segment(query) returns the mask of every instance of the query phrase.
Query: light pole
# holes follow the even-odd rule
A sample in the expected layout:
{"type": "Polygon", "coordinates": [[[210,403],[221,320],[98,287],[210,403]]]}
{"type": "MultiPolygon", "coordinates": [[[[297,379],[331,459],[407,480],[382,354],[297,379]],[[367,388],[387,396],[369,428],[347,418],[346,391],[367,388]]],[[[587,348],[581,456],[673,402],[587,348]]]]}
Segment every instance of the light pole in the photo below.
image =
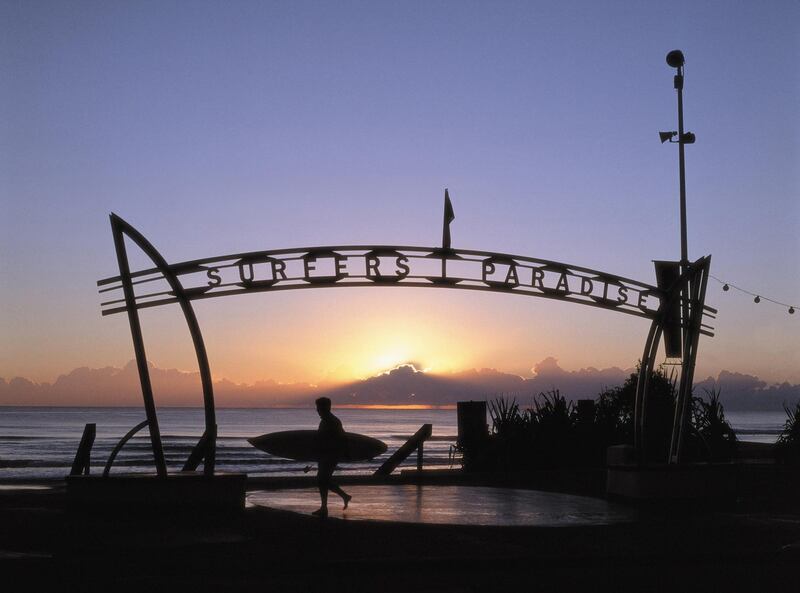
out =
{"type": "Polygon", "coordinates": [[[694,307],[698,306],[697,298],[699,294],[698,290],[704,294],[705,288],[705,279],[697,283],[696,270],[692,271],[688,256],[685,168],[685,158],[684,145],[695,143],[695,135],[690,132],[684,132],[683,116],[684,56],[680,50],[671,50],[666,57],[666,61],[669,66],[676,69],[673,83],[677,93],[678,131],[658,133],[662,143],[667,141],[678,144],[679,154],[679,171],[681,250],[680,269],[683,280],[680,285],[681,332],[681,382],[677,397],[669,459],[671,463],[681,461],[684,439],[689,421],[691,392],[696,356],[697,341],[699,325],[698,316],[702,316],[702,301],[705,296],[700,296],[700,310],[690,308],[690,299],[695,298],[694,307]]]}
{"type": "Polygon", "coordinates": [[[660,132],[659,135],[662,143],[668,141],[678,143],[679,155],[680,212],[681,238],[681,266],[685,269],[688,264],[686,197],[685,170],[685,160],[684,145],[695,143],[695,135],[690,132],[685,134],[683,120],[683,94],[684,78],[683,74],[684,56],[680,50],[671,50],[666,57],[666,61],[669,66],[678,69],[674,79],[674,87],[677,92],[678,116],[678,132],[660,132]]]}

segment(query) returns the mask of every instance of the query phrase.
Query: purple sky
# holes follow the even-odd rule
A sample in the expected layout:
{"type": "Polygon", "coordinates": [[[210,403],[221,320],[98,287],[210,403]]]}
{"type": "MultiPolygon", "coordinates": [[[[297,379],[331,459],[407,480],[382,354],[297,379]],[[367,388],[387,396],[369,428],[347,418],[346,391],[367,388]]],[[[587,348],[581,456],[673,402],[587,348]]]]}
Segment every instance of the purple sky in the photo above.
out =
{"type": "MultiPolygon", "coordinates": [[[[321,244],[438,244],[443,190],[448,187],[454,204],[453,245],[559,260],[653,282],[652,260],[678,258],[677,150],[659,143],[657,132],[676,128],[672,71],[663,60],[668,49],[681,48],[686,56],[686,125],[699,139],[686,150],[690,257],[712,253],[712,274],[786,302],[800,302],[800,5],[796,2],[323,3],[3,2],[0,10],[0,271],[0,378],[21,375],[42,382],[78,366],[124,365],[133,355],[124,317],[100,319],[95,280],[117,272],[107,214],[113,210],[139,228],[172,261],[250,250],[321,244]]],[[[236,297],[197,305],[215,376],[238,380],[314,381],[360,377],[408,360],[442,372],[484,366],[528,376],[534,363],[553,355],[564,368],[632,366],[641,353],[647,322],[563,303],[452,291],[357,289],[236,297]]],[[[728,370],[800,383],[800,316],[711,285],[708,301],[720,309],[716,338],[701,340],[698,377],[728,370]]],[[[143,314],[149,358],[162,366],[195,370],[188,338],[175,309],[143,314]]]]}

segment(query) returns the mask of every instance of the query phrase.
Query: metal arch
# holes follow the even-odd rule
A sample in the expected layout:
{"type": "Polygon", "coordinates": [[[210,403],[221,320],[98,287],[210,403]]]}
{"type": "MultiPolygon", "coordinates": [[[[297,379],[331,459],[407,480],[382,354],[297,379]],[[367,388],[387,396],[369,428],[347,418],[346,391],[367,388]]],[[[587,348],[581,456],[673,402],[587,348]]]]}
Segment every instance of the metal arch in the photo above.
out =
{"type": "MultiPolygon", "coordinates": [[[[245,293],[335,287],[394,286],[440,288],[500,292],[560,300],[611,310],[653,320],[659,312],[652,299],[664,300],[665,291],[656,286],[601,271],[554,261],[487,251],[444,249],[433,247],[373,246],[358,245],[284,249],[233,254],[167,265],[173,279],[180,277],[187,279],[182,292],[173,289],[144,291],[135,298],[135,308],[142,309],[178,302],[183,299],[191,301],[245,293]],[[376,272],[380,257],[385,258],[383,264],[401,266],[388,273],[376,272]],[[323,262],[334,271],[318,275],[310,264],[323,262]],[[432,269],[441,261],[441,275],[432,269]]],[[[169,279],[159,267],[131,273],[137,286],[169,279]]],[[[125,312],[130,305],[127,299],[115,298],[101,303],[102,315],[108,315],[125,312]]],[[[120,289],[120,276],[98,280],[99,292],[106,293],[120,289]]]]}
{"type": "Polygon", "coordinates": [[[117,215],[111,217],[120,275],[97,281],[100,293],[123,289],[124,298],[103,302],[102,315],[128,312],[158,474],[165,475],[166,469],[137,310],[174,303],[180,303],[195,346],[204,394],[206,430],[187,461],[184,470],[196,468],[201,458],[205,458],[204,471],[208,476],[214,473],[216,429],[213,389],[206,350],[191,301],[243,293],[334,287],[394,286],[448,288],[497,292],[540,297],[607,309],[652,320],[640,365],[634,408],[634,442],[639,459],[644,460],[644,439],[649,378],[653,371],[660,340],[667,329],[679,327],[683,333],[682,374],[669,460],[673,463],[682,447],[686,410],[686,391],[690,393],[699,334],[713,336],[712,328],[702,323],[703,315],[713,315],[717,311],[704,304],[709,257],[702,258],[683,270],[673,286],[656,286],[593,269],[543,259],[493,252],[446,248],[372,245],[306,247],[240,253],[169,264],[144,236],[117,215]],[[128,235],[150,258],[157,267],[130,272],[123,236],[128,235]],[[672,319],[667,312],[677,299],[691,302],[690,316],[672,319]],[[170,289],[136,295],[132,286],[165,280],[170,289]],[[394,273],[379,273],[380,258],[394,258],[394,273]],[[334,270],[311,275],[321,260],[327,260],[334,270]],[[417,266],[430,268],[440,262],[441,272],[412,270],[417,266]],[[465,266],[480,267],[480,273],[471,275],[463,272],[465,266]],[[357,268],[361,259],[362,274],[348,268],[352,259],[357,268]],[[650,296],[658,299],[657,309],[646,302],[650,296]],[[233,281],[223,282],[222,273],[234,276],[233,281]],[[200,286],[191,284],[197,274],[201,275],[200,286]],[[190,287],[180,280],[181,276],[190,279],[190,287]],[[305,271],[300,273],[291,270],[299,266],[305,271]],[[558,283],[553,287],[552,277],[558,277],[558,283]],[[545,286],[545,277],[550,277],[550,284],[545,286]],[[703,278],[701,287],[695,278],[703,278]],[[258,265],[260,276],[253,270],[258,265]]]}
{"type": "MultiPolygon", "coordinates": [[[[115,242],[122,286],[133,338],[140,378],[158,474],[162,476],[166,475],[166,467],[156,413],[149,373],[133,287],[124,240],[125,234],[151,259],[172,290],[175,299],[180,305],[189,329],[196,354],[202,385],[205,416],[205,433],[215,438],[216,432],[216,423],[213,387],[206,349],[198,322],[188,297],[177,275],[158,251],[140,232],[116,214],[112,213],[110,219],[115,242]]],[[[215,463],[215,443],[211,442],[208,446],[204,466],[204,474],[213,476],[215,463]]]]}

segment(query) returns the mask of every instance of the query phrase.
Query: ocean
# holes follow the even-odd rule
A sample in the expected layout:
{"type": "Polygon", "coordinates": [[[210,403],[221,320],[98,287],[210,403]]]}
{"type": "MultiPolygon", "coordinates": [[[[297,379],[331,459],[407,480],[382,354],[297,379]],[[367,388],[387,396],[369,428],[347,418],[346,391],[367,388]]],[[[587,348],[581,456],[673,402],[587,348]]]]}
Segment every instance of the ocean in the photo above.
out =
{"type": "MultiPolygon", "coordinates": [[[[91,473],[101,473],[111,450],[125,433],[145,418],[143,408],[0,407],[0,479],[25,479],[60,478],[68,473],[86,423],[97,423],[97,435],[92,453],[91,473]]],[[[218,431],[217,468],[222,471],[241,471],[253,476],[278,476],[301,475],[306,464],[272,457],[250,446],[245,439],[262,434],[281,430],[316,429],[319,419],[314,409],[217,409],[218,431]]],[[[347,431],[369,435],[387,443],[389,451],[380,458],[369,462],[343,464],[338,471],[345,474],[369,474],[425,423],[433,423],[433,438],[424,445],[424,468],[460,467],[460,460],[451,455],[457,432],[456,410],[405,410],[337,409],[336,413],[347,431]]],[[[172,471],[179,471],[203,431],[203,410],[199,408],[165,408],[159,410],[159,420],[168,468],[172,471]]],[[[741,440],[770,443],[775,441],[786,419],[784,411],[772,412],[731,412],[726,414],[741,440]]],[[[148,433],[145,429],[125,445],[116,460],[112,472],[153,472],[153,464],[148,433]]],[[[415,467],[417,454],[412,454],[401,467],[415,467]]]]}

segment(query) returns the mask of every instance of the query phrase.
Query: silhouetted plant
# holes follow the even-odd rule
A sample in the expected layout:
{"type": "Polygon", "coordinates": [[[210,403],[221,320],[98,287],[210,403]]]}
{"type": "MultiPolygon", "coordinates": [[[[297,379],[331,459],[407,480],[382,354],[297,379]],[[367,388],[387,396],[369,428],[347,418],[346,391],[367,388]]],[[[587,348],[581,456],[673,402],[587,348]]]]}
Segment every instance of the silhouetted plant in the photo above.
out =
{"type": "Polygon", "coordinates": [[[776,458],[785,463],[796,464],[800,464],[800,401],[798,401],[793,409],[784,402],[783,407],[787,415],[787,418],[781,433],[778,438],[776,445],[776,458]]]}
{"type": "Polygon", "coordinates": [[[493,468],[499,470],[514,470],[519,468],[524,461],[524,455],[529,449],[529,416],[528,412],[520,410],[515,398],[510,399],[502,395],[489,402],[489,411],[492,422],[492,434],[488,454],[492,461],[493,468]]]}
{"type": "MultiPolygon", "coordinates": [[[[596,431],[597,445],[605,451],[608,446],[620,444],[633,444],[634,436],[634,419],[635,397],[639,375],[637,366],[636,372],[629,375],[621,386],[605,390],[599,395],[596,408],[596,431]]],[[[674,374],[667,375],[661,367],[651,373],[648,395],[647,413],[645,417],[645,449],[648,460],[658,462],[666,460],[668,453],[674,414],[676,391],[674,374]]]]}
{"type": "Polygon", "coordinates": [[[489,411],[492,422],[492,433],[500,436],[506,438],[511,434],[523,429],[526,423],[525,414],[521,412],[515,398],[509,400],[505,397],[501,396],[494,399],[489,402],[489,411]]]}
{"type": "Polygon", "coordinates": [[[547,392],[543,392],[539,394],[541,401],[534,398],[534,406],[531,412],[531,421],[540,427],[565,428],[574,425],[575,417],[575,409],[573,403],[560,394],[558,388],[547,392]]]}
{"type": "Polygon", "coordinates": [[[577,414],[573,403],[562,396],[558,389],[539,393],[538,399],[534,397],[533,408],[529,411],[530,417],[530,427],[532,438],[532,461],[537,465],[572,465],[580,461],[576,454],[579,448],[576,439],[576,426],[577,414]]]}
{"type": "MultiPolygon", "coordinates": [[[[595,403],[593,415],[591,409],[579,419],[576,406],[556,389],[538,394],[533,400],[531,409],[521,410],[515,398],[498,397],[488,404],[492,421],[492,434],[487,443],[487,457],[493,460],[490,465],[497,469],[514,469],[575,466],[596,467],[604,465],[607,448],[612,445],[633,443],[634,406],[638,377],[636,372],[629,375],[621,386],[601,391],[595,403]]],[[[707,398],[691,398],[691,432],[686,443],[688,459],[698,461],[726,461],[735,455],[736,437],[725,417],[718,390],[706,391],[707,398]]],[[[676,395],[675,375],[658,368],[649,379],[647,412],[645,419],[645,451],[647,461],[661,463],[667,460],[674,418],[676,395]]],[[[797,457],[800,461],[800,408],[795,412],[797,457]]]]}
{"type": "Polygon", "coordinates": [[[705,391],[709,401],[696,397],[692,398],[691,419],[693,428],[700,441],[698,445],[694,447],[693,457],[698,460],[721,461],[728,461],[735,456],[737,439],[731,426],[725,418],[724,409],[720,401],[720,391],[715,389],[705,391]]]}

